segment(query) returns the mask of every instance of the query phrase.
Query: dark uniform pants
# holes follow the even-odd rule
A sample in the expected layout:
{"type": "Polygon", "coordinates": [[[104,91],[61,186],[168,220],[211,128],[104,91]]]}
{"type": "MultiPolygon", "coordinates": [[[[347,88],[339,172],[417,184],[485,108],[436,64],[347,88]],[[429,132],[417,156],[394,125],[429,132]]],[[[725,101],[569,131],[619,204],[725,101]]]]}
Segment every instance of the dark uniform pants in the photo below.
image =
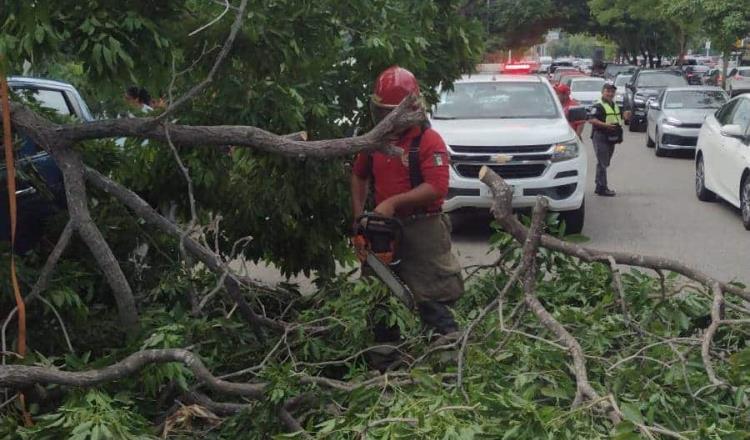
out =
{"type": "MultiPolygon", "coordinates": [[[[458,327],[449,308],[464,294],[464,286],[460,265],[451,251],[450,220],[446,214],[438,214],[417,217],[403,220],[404,230],[398,253],[401,262],[398,269],[398,275],[409,287],[414,295],[417,308],[422,322],[427,329],[440,334],[446,334],[457,331],[458,327]]],[[[379,325],[375,325],[376,339],[384,339],[377,342],[385,342],[385,338],[397,339],[397,335],[379,325]]]]}
{"type": "Polygon", "coordinates": [[[605,135],[595,132],[592,138],[594,149],[596,155],[597,161],[595,181],[597,191],[608,189],[607,170],[609,166],[615,149],[615,145],[607,140],[605,135]]]}

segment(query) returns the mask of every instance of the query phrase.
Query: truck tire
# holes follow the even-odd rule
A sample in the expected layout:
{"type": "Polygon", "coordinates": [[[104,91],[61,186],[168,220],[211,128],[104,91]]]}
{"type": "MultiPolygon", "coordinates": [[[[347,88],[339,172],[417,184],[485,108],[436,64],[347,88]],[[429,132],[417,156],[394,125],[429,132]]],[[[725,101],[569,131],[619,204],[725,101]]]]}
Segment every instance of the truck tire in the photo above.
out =
{"type": "Polygon", "coordinates": [[[562,211],[558,213],[560,222],[565,222],[565,234],[568,235],[581,233],[584,225],[585,211],[585,199],[578,209],[569,211],[562,211]]]}

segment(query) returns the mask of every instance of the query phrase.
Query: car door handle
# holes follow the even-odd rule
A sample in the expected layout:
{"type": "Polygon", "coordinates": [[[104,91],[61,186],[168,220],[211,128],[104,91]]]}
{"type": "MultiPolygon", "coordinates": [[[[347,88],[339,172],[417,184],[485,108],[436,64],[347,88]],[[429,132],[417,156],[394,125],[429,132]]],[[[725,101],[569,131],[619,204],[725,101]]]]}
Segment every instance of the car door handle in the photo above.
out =
{"type": "Polygon", "coordinates": [[[15,193],[16,197],[21,197],[34,194],[38,191],[33,187],[29,187],[21,190],[17,190],[15,193]]]}

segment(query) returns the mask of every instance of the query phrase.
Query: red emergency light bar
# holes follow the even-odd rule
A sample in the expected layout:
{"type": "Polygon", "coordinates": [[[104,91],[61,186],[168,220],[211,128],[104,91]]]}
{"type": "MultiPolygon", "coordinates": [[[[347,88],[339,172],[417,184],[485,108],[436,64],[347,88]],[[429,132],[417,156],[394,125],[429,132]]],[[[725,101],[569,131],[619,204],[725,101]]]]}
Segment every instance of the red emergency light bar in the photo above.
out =
{"type": "Polygon", "coordinates": [[[538,66],[533,63],[522,62],[520,63],[509,63],[501,65],[501,73],[508,74],[529,74],[536,70],[538,66]]]}

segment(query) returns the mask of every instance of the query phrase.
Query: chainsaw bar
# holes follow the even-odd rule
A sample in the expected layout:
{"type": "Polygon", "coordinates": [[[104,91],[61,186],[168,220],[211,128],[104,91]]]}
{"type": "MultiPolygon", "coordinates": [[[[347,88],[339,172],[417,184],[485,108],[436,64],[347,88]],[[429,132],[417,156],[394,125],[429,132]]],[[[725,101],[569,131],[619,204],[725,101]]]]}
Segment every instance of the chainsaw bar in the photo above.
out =
{"type": "Polygon", "coordinates": [[[386,285],[396,297],[410,309],[414,309],[414,298],[412,293],[408,287],[401,280],[387,265],[371,252],[368,252],[366,262],[368,265],[386,285]]]}

